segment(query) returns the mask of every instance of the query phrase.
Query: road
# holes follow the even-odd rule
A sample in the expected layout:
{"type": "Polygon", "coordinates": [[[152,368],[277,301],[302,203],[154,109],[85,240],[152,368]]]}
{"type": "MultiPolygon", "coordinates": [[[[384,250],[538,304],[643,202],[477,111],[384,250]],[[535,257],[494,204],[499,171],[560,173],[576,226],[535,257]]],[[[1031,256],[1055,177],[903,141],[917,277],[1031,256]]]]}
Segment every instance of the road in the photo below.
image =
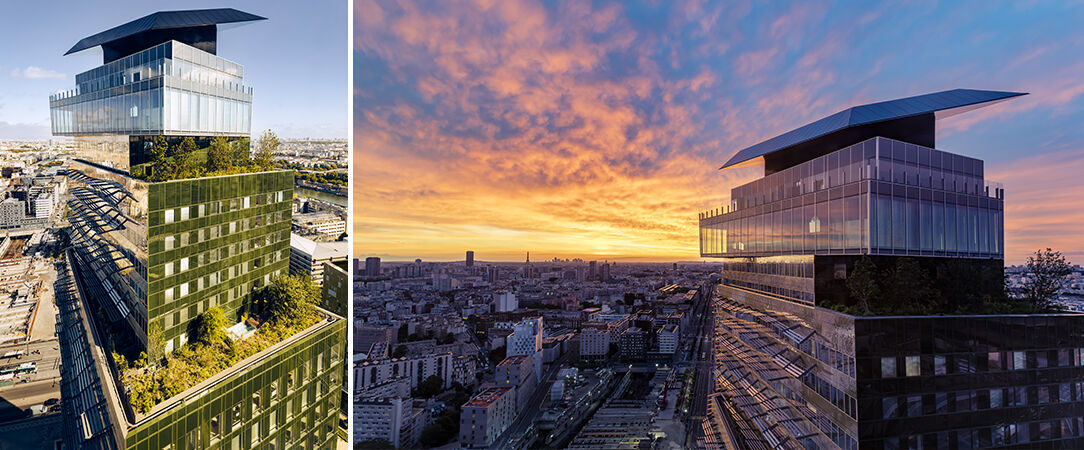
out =
{"type": "Polygon", "coordinates": [[[578,339],[573,339],[568,342],[570,350],[553,362],[547,370],[543,373],[542,382],[538,383],[524,410],[519,413],[513,423],[489,448],[502,449],[509,448],[508,444],[513,438],[524,433],[539,415],[546,410],[549,403],[546,398],[549,394],[550,388],[561,368],[570,362],[571,356],[575,353],[571,347],[580,345],[578,339]]]}
{"type": "Polygon", "coordinates": [[[686,419],[686,447],[692,446],[703,433],[701,424],[707,414],[707,398],[714,390],[714,385],[711,375],[713,369],[714,357],[714,316],[711,312],[710,306],[714,298],[714,291],[701,297],[703,297],[695,309],[699,313],[694,316],[699,318],[696,327],[695,341],[691,348],[693,357],[692,365],[697,370],[692,393],[692,404],[686,419]]]}

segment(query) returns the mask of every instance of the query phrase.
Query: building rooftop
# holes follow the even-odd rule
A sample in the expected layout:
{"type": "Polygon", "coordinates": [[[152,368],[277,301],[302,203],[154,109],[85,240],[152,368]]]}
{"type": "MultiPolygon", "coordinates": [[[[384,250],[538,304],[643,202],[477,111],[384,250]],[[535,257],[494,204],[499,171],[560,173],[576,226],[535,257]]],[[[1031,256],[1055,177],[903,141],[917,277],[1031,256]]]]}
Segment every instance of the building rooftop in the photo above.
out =
{"type": "Polygon", "coordinates": [[[810,149],[802,144],[825,140],[828,149],[833,150],[879,135],[911,142],[917,138],[917,144],[933,148],[933,121],[1027,94],[1025,93],[959,89],[945,91],[852,107],[741,150],[726,162],[720,169],[752,166],[763,162],[767,164],[773,159],[782,160],[782,165],[812,159],[820,154],[805,155],[810,149]]]}
{"type": "Polygon", "coordinates": [[[191,45],[209,39],[213,46],[216,36],[217,27],[222,24],[233,24],[267,19],[266,18],[231,8],[170,11],[157,12],[82,39],[64,54],[67,55],[102,45],[106,55],[106,63],[123,56],[125,51],[139,51],[169,40],[177,40],[191,45]],[[192,32],[212,27],[210,36],[192,32]]]}
{"type": "Polygon", "coordinates": [[[523,355],[515,355],[513,356],[508,356],[498,364],[498,367],[507,366],[511,366],[520,365],[529,358],[523,355]]]}
{"type": "Polygon", "coordinates": [[[345,241],[341,241],[322,243],[318,243],[299,235],[291,233],[291,247],[307,254],[315,261],[326,260],[345,260],[349,254],[349,243],[345,241]]]}
{"type": "Polygon", "coordinates": [[[490,406],[494,402],[512,389],[508,387],[492,387],[478,393],[465,404],[462,406],[467,407],[480,407],[485,408],[490,406]]]}

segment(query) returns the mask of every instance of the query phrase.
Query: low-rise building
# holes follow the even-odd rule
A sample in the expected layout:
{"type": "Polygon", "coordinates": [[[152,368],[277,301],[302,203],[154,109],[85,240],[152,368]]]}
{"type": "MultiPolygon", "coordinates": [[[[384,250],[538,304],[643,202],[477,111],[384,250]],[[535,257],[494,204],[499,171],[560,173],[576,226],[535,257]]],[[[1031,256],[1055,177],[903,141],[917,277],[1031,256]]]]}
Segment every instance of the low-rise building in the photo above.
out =
{"type": "Polygon", "coordinates": [[[384,439],[396,447],[406,447],[413,444],[408,442],[410,434],[408,428],[411,423],[412,403],[410,398],[393,397],[395,398],[371,398],[355,399],[354,404],[354,431],[353,438],[355,443],[375,439],[384,439]]]}
{"type": "Polygon", "coordinates": [[[438,376],[442,381],[442,388],[446,389],[451,386],[452,378],[452,355],[449,351],[441,354],[420,355],[397,358],[375,359],[363,359],[355,362],[355,389],[364,389],[370,386],[393,378],[406,377],[410,379],[412,388],[416,388],[420,383],[431,376],[438,376]]]}
{"type": "Polygon", "coordinates": [[[477,394],[462,407],[460,419],[459,446],[463,448],[484,448],[490,445],[512,424],[517,414],[515,402],[515,389],[508,387],[491,387],[477,394]]]}
{"type": "Polygon", "coordinates": [[[591,327],[583,329],[580,336],[580,359],[604,359],[608,353],[611,341],[609,331],[591,327]]]}
{"type": "Polygon", "coordinates": [[[327,212],[317,212],[313,213],[294,214],[292,220],[292,227],[294,232],[305,235],[320,235],[332,237],[336,237],[346,232],[346,221],[341,218],[338,214],[327,212]]]}
{"type": "Polygon", "coordinates": [[[343,241],[319,243],[296,234],[291,234],[290,245],[291,243],[289,267],[291,274],[307,275],[311,276],[314,283],[322,286],[324,278],[324,263],[334,264],[344,271],[348,271],[349,242],[343,241]]]}
{"type": "Polygon", "coordinates": [[[647,340],[646,333],[638,327],[633,327],[628,329],[621,335],[619,343],[619,351],[621,359],[627,361],[642,361],[646,355],[646,346],[647,340]]]}
{"type": "Polygon", "coordinates": [[[679,333],[677,325],[671,324],[661,329],[658,334],[659,350],[661,353],[672,354],[676,352],[679,344],[679,333]]]}
{"type": "Polygon", "coordinates": [[[533,365],[530,357],[526,356],[509,356],[500,362],[496,368],[495,378],[498,386],[503,387],[512,387],[516,388],[516,407],[517,411],[522,411],[525,406],[527,401],[534,391],[538,381],[533,370],[533,365]]]}

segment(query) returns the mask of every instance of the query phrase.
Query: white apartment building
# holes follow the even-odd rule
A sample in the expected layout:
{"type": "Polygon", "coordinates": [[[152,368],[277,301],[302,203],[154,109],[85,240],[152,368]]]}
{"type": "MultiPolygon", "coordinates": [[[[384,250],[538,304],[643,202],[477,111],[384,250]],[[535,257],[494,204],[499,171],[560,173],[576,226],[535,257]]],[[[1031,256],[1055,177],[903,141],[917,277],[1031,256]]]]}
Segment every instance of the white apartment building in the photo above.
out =
{"type": "Polygon", "coordinates": [[[463,406],[460,419],[459,447],[464,448],[484,448],[492,444],[513,422],[517,414],[515,402],[515,389],[508,387],[491,387],[477,394],[463,406]]]}
{"type": "Polygon", "coordinates": [[[355,443],[373,439],[384,439],[396,447],[406,447],[412,445],[409,430],[411,423],[412,403],[410,398],[393,397],[395,398],[370,398],[354,400],[354,431],[353,438],[355,443]]]}

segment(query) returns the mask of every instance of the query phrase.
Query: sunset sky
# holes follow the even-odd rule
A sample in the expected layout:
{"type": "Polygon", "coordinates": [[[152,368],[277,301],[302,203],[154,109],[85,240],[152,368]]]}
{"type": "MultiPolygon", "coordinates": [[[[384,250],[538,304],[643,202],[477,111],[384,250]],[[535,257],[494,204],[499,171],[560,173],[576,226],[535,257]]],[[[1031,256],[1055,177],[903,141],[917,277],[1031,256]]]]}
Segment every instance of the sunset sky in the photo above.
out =
{"type": "Polygon", "coordinates": [[[986,160],[987,178],[1006,184],[1006,263],[1016,265],[1041,246],[1063,251],[1073,263],[1084,263],[1084,30],[1084,2],[970,2],[905,2],[872,9],[857,3],[800,3],[771,7],[739,2],[566,2],[502,1],[394,2],[356,0],[354,34],[354,243],[357,257],[379,256],[387,260],[459,260],[468,249],[485,261],[520,261],[529,250],[534,261],[556,257],[622,260],[698,260],[697,213],[727,203],[730,188],[758,177],[761,169],[716,170],[739,149],[851,106],[955,88],[1021,91],[1030,95],[939,122],[937,148],[986,160]]]}

